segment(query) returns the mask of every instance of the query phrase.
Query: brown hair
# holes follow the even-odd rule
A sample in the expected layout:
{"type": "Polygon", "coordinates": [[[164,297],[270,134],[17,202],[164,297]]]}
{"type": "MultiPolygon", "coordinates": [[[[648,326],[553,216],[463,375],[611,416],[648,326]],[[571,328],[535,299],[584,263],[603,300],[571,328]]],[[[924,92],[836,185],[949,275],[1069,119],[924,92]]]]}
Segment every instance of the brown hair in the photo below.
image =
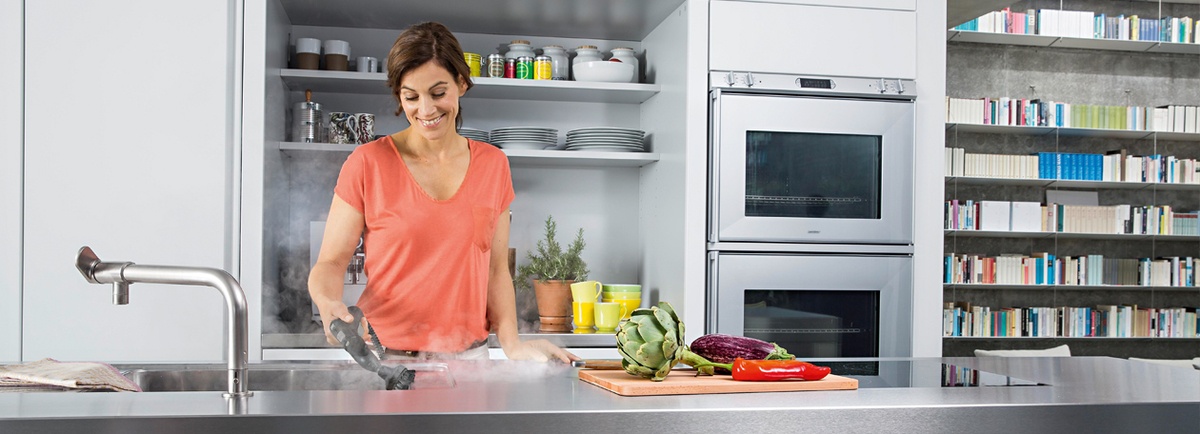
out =
{"type": "MultiPolygon", "coordinates": [[[[470,69],[465,60],[463,51],[457,39],[445,25],[435,22],[423,22],[410,27],[400,34],[389,53],[387,61],[387,83],[398,103],[402,103],[401,94],[401,80],[405,73],[430,61],[435,61],[457,79],[465,82],[468,90],[473,86],[470,76],[470,69]]],[[[455,122],[456,128],[462,124],[462,111],[460,106],[455,122]]],[[[399,106],[395,114],[400,117],[403,112],[399,106]]]]}

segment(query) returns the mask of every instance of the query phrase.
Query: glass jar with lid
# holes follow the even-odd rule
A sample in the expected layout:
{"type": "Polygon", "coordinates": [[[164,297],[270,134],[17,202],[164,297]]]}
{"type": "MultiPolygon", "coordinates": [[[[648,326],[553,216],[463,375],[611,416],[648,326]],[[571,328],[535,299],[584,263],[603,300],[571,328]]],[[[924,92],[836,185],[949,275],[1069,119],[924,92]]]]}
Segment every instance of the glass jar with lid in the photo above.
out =
{"type": "Polygon", "coordinates": [[[602,55],[597,46],[593,45],[582,45],[576,48],[576,56],[572,62],[572,70],[574,70],[574,65],[584,62],[597,61],[603,60],[602,55]]]}
{"type": "Polygon", "coordinates": [[[639,83],[639,61],[633,49],[626,47],[619,47],[611,49],[612,57],[610,58],[619,60],[624,63],[628,63],[634,65],[634,73],[631,79],[632,83],[639,83]]]}
{"type": "Polygon", "coordinates": [[[508,50],[505,54],[505,59],[515,59],[519,57],[528,57],[532,58],[536,56],[529,41],[527,40],[512,40],[508,46],[508,50]]]}
{"type": "Polygon", "coordinates": [[[568,56],[565,48],[559,45],[549,45],[542,48],[543,54],[551,58],[551,68],[552,66],[551,77],[554,80],[567,80],[569,77],[569,67],[568,56]]]}

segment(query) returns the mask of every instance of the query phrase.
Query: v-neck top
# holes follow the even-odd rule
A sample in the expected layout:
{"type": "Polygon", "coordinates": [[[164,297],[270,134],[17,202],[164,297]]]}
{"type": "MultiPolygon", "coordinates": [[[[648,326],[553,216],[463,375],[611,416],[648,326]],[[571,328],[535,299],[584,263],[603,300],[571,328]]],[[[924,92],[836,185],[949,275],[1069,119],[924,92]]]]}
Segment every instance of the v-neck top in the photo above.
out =
{"type": "Polygon", "coordinates": [[[435,200],[415,181],[389,135],[356,148],[343,165],[333,193],[363,214],[365,222],[364,241],[366,288],[358,303],[384,346],[392,349],[441,352],[457,352],[488,336],[487,298],[491,245],[500,211],[506,210],[515,196],[507,156],[496,147],[469,139],[470,164],[458,191],[446,200],[435,200]]]}

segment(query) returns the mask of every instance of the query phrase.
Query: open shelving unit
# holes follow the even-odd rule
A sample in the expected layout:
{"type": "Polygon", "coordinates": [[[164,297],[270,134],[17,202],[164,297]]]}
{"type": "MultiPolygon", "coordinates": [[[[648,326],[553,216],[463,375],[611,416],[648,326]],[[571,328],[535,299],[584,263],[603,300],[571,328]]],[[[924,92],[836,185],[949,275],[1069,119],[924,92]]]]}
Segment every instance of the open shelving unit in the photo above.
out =
{"type": "MultiPolygon", "coordinates": [[[[1190,66],[1200,63],[1200,44],[1060,37],[947,30],[948,97],[1006,97],[1074,102],[1084,104],[1136,106],[1200,105],[1197,94],[1181,90],[1199,88],[1200,77],[1192,77],[1190,66]],[[1062,71],[1093,76],[1087,86],[1059,82],[1062,71]],[[1161,86],[1168,82],[1181,88],[1163,92],[1161,86]],[[1117,61],[1141,55],[1134,63],[1117,61]],[[1185,65],[1182,69],[1170,70],[1168,64],[1185,65]],[[1110,87],[1118,81],[1122,87],[1119,92],[1110,87]]],[[[1131,155],[1175,155],[1181,158],[1200,158],[1200,134],[1192,133],[1038,126],[1013,126],[946,123],[946,148],[964,148],[970,153],[1026,155],[1045,152],[1104,154],[1118,149],[1129,149],[1131,155]]],[[[1033,252],[1049,252],[1057,256],[1103,255],[1108,258],[1200,257],[1200,236],[1180,235],[944,230],[945,253],[996,256],[1006,254],[1029,255],[1033,252]]],[[[1200,308],[1200,286],[1079,285],[943,283],[943,301],[991,307],[992,312],[1005,307],[1084,307],[1105,304],[1158,308],[1183,307],[1200,308]]],[[[1102,204],[1171,205],[1177,211],[1200,210],[1200,184],[1012,178],[946,175],[945,184],[946,200],[1042,201],[1046,191],[1061,190],[1095,191],[1102,204]]],[[[1034,349],[1069,343],[1073,355],[1106,355],[1118,357],[1185,358],[1200,356],[1200,338],[1132,337],[1032,337],[950,336],[943,338],[943,354],[949,356],[971,355],[972,349],[1034,349]]],[[[1069,10],[1098,10],[1115,15],[1126,8],[1159,7],[1141,2],[1097,2],[1034,3],[1030,6],[1069,10]]],[[[1200,9],[1190,0],[1181,9],[1194,18],[1200,17],[1200,9]]]]}
{"type": "MultiPolygon", "coordinates": [[[[375,134],[389,134],[407,127],[404,117],[393,116],[397,108],[385,73],[295,69],[291,59],[297,37],[348,41],[355,55],[385,59],[396,37],[408,26],[423,21],[438,21],[451,29],[465,52],[504,53],[509,41],[523,38],[538,47],[596,45],[605,53],[616,47],[633,47],[640,61],[639,83],[624,83],[472,77],[473,86],[462,97],[463,126],[486,131],[522,125],[556,129],[560,146],[566,133],[577,128],[609,127],[645,130],[646,152],[501,149],[508,157],[516,197],[511,205],[509,247],[516,249],[519,266],[541,237],[546,216],[553,216],[561,229],[585,229],[588,247],[584,255],[596,279],[639,283],[661,289],[659,296],[671,300],[695,298],[693,286],[663,285],[690,279],[681,264],[663,263],[657,258],[683,250],[686,232],[676,221],[701,203],[687,198],[691,186],[684,177],[692,150],[687,138],[706,127],[695,111],[707,102],[698,84],[685,81],[687,67],[706,52],[689,45],[692,14],[681,13],[683,0],[645,0],[618,7],[580,0],[569,0],[559,5],[582,13],[566,16],[514,15],[509,4],[487,0],[448,2],[353,0],[337,3],[296,0],[270,0],[251,22],[247,84],[249,123],[263,130],[250,132],[244,183],[251,190],[244,209],[250,227],[262,227],[262,238],[243,242],[243,278],[262,286],[263,342],[278,342],[275,337],[320,334],[309,320],[311,313],[306,281],[312,245],[321,239],[310,232],[311,223],[325,220],[340,167],[357,145],[297,142],[290,137],[291,109],[306,98],[306,89],[325,111],[375,114],[375,134]]],[[[523,333],[537,329],[533,292],[518,291],[516,303],[523,333]]],[[[555,342],[565,346],[600,347],[594,339],[572,335],[555,342]]],[[[292,353],[264,353],[264,358],[291,357],[292,353]]]]}

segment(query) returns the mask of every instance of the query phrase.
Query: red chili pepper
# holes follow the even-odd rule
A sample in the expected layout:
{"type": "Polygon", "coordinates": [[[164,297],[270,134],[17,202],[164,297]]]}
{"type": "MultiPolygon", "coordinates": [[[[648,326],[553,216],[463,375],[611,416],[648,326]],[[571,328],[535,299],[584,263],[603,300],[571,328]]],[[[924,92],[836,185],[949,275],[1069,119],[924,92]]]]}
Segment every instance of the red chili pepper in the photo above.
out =
{"type": "Polygon", "coordinates": [[[796,360],[749,360],[738,358],[732,363],[732,379],[740,381],[774,381],[798,378],[809,381],[819,380],[830,374],[831,368],[811,364],[807,362],[796,360]]]}

